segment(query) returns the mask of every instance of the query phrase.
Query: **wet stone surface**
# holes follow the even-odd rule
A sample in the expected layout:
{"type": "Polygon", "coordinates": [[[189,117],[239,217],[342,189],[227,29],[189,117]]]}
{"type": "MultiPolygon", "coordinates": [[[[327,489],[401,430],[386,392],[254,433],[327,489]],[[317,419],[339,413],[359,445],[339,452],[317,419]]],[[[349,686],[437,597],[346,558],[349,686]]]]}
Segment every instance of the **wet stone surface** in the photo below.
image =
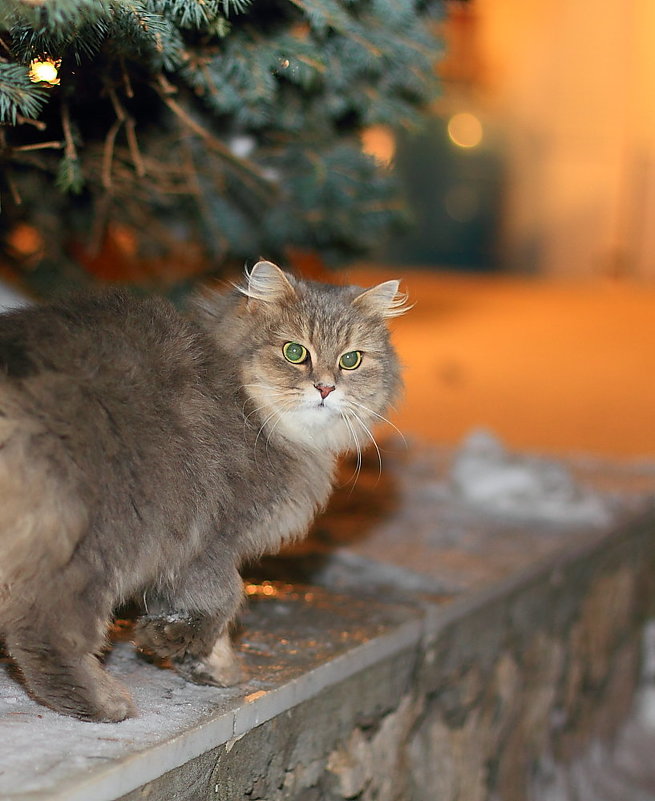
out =
{"type": "Polygon", "coordinates": [[[173,672],[147,663],[130,647],[130,622],[119,628],[106,665],[132,690],[140,716],[119,724],[89,724],[61,717],[30,700],[6,664],[0,676],[0,798],[81,800],[258,799],[262,801],[416,800],[523,798],[539,762],[568,763],[594,736],[611,736],[626,717],[638,682],[642,623],[653,611],[655,469],[647,464],[618,465],[579,460],[563,469],[546,461],[507,454],[484,438],[459,451],[459,473],[452,453],[389,443],[381,476],[370,454],[354,488],[347,483],[354,466],[344,465],[344,484],[306,542],[246,569],[245,589],[248,600],[236,640],[250,676],[242,686],[225,690],[188,684],[173,672]]]}

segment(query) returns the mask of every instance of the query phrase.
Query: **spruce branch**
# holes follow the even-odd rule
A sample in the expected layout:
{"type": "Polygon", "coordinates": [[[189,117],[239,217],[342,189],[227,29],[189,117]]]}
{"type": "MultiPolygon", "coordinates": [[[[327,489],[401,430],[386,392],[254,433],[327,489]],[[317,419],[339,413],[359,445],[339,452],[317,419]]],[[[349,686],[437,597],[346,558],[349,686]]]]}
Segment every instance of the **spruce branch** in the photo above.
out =
{"type": "Polygon", "coordinates": [[[8,122],[12,125],[16,125],[19,114],[27,118],[33,118],[37,116],[46,100],[47,95],[43,88],[38,87],[30,80],[27,67],[17,64],[0,62],[0,123],[8,122]]]}
{"type": "Polygon", "coordinates": [[[127,142],[136,174],[140,178],[144,177],[146,173],[145,166],[139,148],[135,130],[136,124],[134,119],[125,109],[121,103],[115,90],[113,87],[108,87],[108,92],[117,120],[115,124],[118,123],[116,130],[117,134],[121,124],[125,124],[127,142]]]}
{"type": "Polygon", "coordinates": [[[117,118],[109,129],[105,139],[102,167],[102,185],[109,194],[112,187],[112,168],[113,154],[116,137],[119,130],[123,123],[123,119],[117,118]]]}
{"type": "Polygon", "coordinates": [[[208,230],[212,232],[212,240],[219,245],[219,250],[225,253],[229,250],[229,242],[218,225],[214,215],[207,201],[206,195],[203,191],[197,170],[195,164],[193,152],[187,139],[183,142],[185,152],[187,169],[188,174],[193,196],[195,200],[202,219],[208,230]]]}
{"type": "Polygon", "coordinates": [[[47,124],[41,120],[37,120],[24,117],[18,113],[16,116],[16,121],[18,125],[26,124],[34,127],[38,130],[42,132],[47,129],[47,124]]]}
{"type": "Polygon", "coordinates": [[[130,99],[134,97],[134,93],[131,82],[130,78],[129,73],[126,68],[125,60],[123,56],[121,56],[119,62],[120,60],[121,75],[123,83],[126,96],[130,99]]]}
{"type": "Polygon", "coordinates": [[[8,171],[5,176],[13,201],[16,206],[22,205],[22,198],[19,191],[14,179],[10,172],[8,171]]]}
{"type": "Polygon", "coordinates": [[[69,158],[77,160],[77,153],[72,131],[70,117],[69,107],[67,103],[62,103],[61,110],[61,120],[65,141],[65,155],[69,158]]]}
{"type": "Polygon", "coordinates": [[[38,215],[46,205],[51,224],[48,251],[62,257],[65,241],[91,239],[91,250],[100,250],[108,226],[118,222],[134,230],[143,253],[162,255],[183,240],[198,243],[215,263],[246,258],[256,251],[281,255],[289,245],[318,249],[326,258],[354,253],[378,243],[388,225],[402,216],[394,200],[399,196],[389,173],[363,157],[358,131],[374,122],[405,130],[422,119],[435,90],[433,62],[439,52],[430,11],[440,0],[287,0],[262,4],[241,0],[0,0],[0,113],[13,148],[0,146],[5,200],[22,198],[23,215],[38,215]],[[61,86],[52,88],[30,82],[25,65],[45,56],[61,60],[61,86]],[[54,177],[66,194],[47,193],[54,177]],[[63,99],[61,109],[45,103],[50,96],[63,99]],[[66,196],[87,187],[80,200],[66,196]]]}
{"type": "Polygon", "coordinates": [[[61,124],[64,137],[64,156],[59,163],[56,181],[57,186],[64,191],[77,194],[81,191],[84,181],[81,166],[72,131],[69,107],[67,103],[63,102],[60,109],[61,124]]]}
{"type": "Polygon", "coordinates": [[[55,140],[56,141],[48,141],[19,146],[11,148],[12,151],[17,153],[48,149],[60,149],[64,148],[65,144],[64,142],[55,140]]]}
{"type": "Polygon", "coordinates": [[[167,106],[184,125],[202,139],[209,148],[241,173],[243,179],[260,189],[275,190],[273,185],[258,166],[248,159],[236,156],[228,147],[208,130],[195,120],[168,94],[155,83],[153,86],[167,106]]]}

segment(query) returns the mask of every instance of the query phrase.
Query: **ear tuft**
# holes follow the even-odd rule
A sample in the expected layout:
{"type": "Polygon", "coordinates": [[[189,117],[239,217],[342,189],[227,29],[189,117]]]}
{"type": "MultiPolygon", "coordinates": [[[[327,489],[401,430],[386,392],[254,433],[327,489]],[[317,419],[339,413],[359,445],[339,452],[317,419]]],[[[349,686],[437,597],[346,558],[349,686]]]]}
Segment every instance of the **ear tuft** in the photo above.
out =
{"type": "Polygon", "coordinates": [[[258,261],[248,273],[246,269],[246,286],[236,286],[238,290],[249,298],[266,302],[278,301],[285,297],[295,296],[295,290],[292,283],[293,279],[272,262],[266,261],[258,261]]]}
{"type": "Polygon", "coordinates": [[[365,291],[354,299],[353,304],[378,314],[386,318],[398,317],[404,314],[412,308],[414,304],[408,305],[408,294],[399,291],[400,281],[391,279],[365,291]]]}

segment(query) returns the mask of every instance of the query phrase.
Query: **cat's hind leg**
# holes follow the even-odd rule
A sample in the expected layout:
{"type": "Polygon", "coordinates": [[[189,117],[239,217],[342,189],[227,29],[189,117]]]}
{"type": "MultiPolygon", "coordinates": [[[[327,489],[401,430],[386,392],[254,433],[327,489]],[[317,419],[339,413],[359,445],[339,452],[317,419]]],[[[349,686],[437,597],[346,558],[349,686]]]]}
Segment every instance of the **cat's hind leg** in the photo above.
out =
{"type": "Polygon", "coordinates": [[[46,610],[29,609],[21,622],[10,627],[6,635],[7,649],[19,667],[28,689],[36,699],[60,713],[88,721],[117,722],[137,714],[128,690],[104,670],[97,655],[104,642],[105,619],[80,614],[75,610],[58,607],[46,610]]]}
{"type": "Polygon", "coordinates": [[[103,591],[106,581],[106,564],[80,558],[89,529],[88,515],[78,493],[70,464],[45,435],[30,440],[31,422],[22,427],[0,413],[0,625],[7,649],[17,664],[31,693],[39,700],[59,712],[86,720],[118,721],[134,714],[134,707],[126,689],[104,671],[97,656],[102,648],[113,603],[108,590],[103,591]],[[52,458],[42,458],[37,450],[46,451],[52,444],[52,458]]]}
{"type": "Polygon", "coordinates": [[[236,569],[217,571],[210,560],[199,559],[184,572],[184,580],[176,579],[177,589],[168,600],[163,600],[163,610],[141,617],[135,631],[135,641],[138,647],[170,661],[180,675],[191,682],[225,687],[234,685],[245,679],[245,672],[232,646],[229,630],[243,599],[242,579],[236,569]]]}

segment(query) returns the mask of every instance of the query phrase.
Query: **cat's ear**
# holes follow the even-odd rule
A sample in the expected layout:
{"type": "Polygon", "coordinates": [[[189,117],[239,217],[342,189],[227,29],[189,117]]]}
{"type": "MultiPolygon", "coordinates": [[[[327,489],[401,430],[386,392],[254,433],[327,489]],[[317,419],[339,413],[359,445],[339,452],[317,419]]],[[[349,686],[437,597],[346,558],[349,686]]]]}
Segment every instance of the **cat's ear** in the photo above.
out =
{"type": "Polygon", "coordinates": [[[408,298],[407,294],[399,291],[400,282],[396,280],[389,280],[369,289],[358,295],[353,301],[353,305],[358,306],[362,309],[378,314],[385,318],[397,317],[409,311],[413,306],[407,304],[408,298]]]}
{"type": "Polygon", "coordinates": [[[293,279],[285,274],[279,267],[269,261],[258,261],[252,268],[250,272],[246,271],[246,284],[237,288],[248,298],[265,302],[274,302],[294,297],[296,293],[291,282],[293,279]]]}

